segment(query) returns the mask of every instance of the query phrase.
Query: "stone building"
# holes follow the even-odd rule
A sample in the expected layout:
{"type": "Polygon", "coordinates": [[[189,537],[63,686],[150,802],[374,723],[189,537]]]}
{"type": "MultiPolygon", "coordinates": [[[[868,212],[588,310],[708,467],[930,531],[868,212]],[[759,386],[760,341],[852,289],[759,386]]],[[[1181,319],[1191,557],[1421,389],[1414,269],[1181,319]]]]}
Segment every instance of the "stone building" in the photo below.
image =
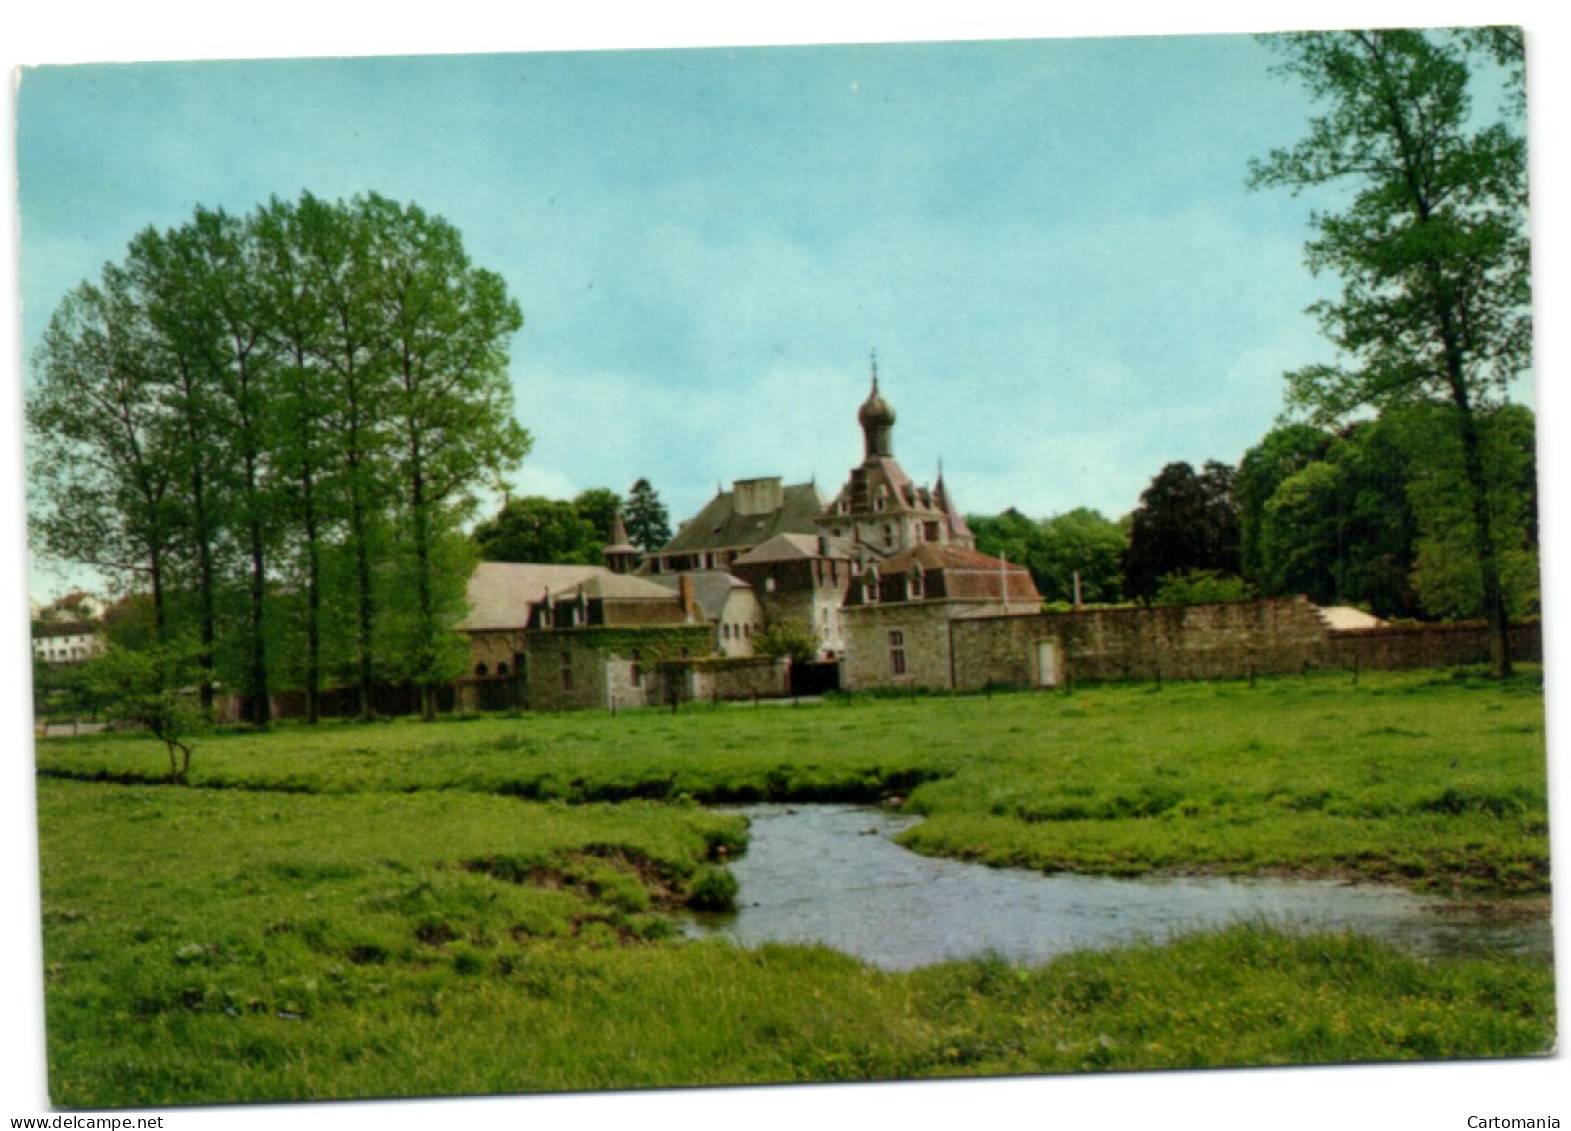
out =
{"type": "Polygon", "coordinates": [[[469,614],[456,626],[469,637],[473,665],[460,687],[460,702],[470,708],[501,709],[509,707],[554,710],[593,707],[637,706],[660,701],[661,689],[653,676],[661,663],[710,653],[713,628],[701,617],[690,581],[671,588],[600,566],[484,562],[477,566],[468,586],[469,614]]]}
{"type": "Polygon", "coordinates": [[[837,659],[846,648],[842,604],[854,573],[859,569],[848,540],[824,535],[780,534],[736,559],[731,570],[748,583],[758,600],[766,624],[796,624],[808,629],[817,641],[819,659],[826,661],[837,659]]]}
{"type": "Polygon", "coordinates": [[[1041,610],[1041,598],[1027,569],[1001,560],[959,544],[924,543],[882,562],[868,565],[851,585],[845,600],[846,648],[841,671],[841,686],[850,689],[906,685],[933,688],[956,687],[954,623],[962,618],[983,614],[996,617],[1032,616],[1041,610]]]}
{"type": "Polygon", "coordinates": [[[765,624],[765,613],[758,600],[753,587],[741,578],[723,570],[707,570],[679,574],[653,575],[648,580],[673,591],[685,584],[690,587],[700,618],[713,627],[713,650],[716,655],[732,658],[745,658],[753,655],[752,638],[765,624]]]}

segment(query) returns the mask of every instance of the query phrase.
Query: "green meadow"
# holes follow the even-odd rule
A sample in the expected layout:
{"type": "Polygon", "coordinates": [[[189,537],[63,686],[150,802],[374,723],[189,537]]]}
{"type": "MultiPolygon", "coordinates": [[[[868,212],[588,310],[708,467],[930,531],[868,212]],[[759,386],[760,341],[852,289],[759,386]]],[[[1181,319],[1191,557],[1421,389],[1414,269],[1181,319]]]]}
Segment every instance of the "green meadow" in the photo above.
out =
{"type": "Polygon", "coordinates": [[[1547,914],[1549,882],[1542,685],[1534,675],[1503,683],[1435,672],[1316,676],[1245,683],[1083,688],[1074,693],[840,698],[799,706],[697,705],[666,711],[290,726],[201,736],[188,787],[166,785],[162,744],[135,734],[40,740],[38,791],[49,1089],[56,1105],[85,1107],[1156,1068],[1532,1055],[1554,1046],[1552,969],[1533,958],[1412,956],[1358,937],[1285,935],[1258,925],[1019,967],[993,957],[892,974],[824,949],[684,940],[672,924],[675,908],[723,906],[734,889],[724,862],[746,849],[746,822],[706,807],[713,802],[851,800],[897,804],[926,818],[902,836],[912,850],[997,864],[1121,875],[1170,872],[1327,876],[1386,881],[1529,915],[1547,914]]]}

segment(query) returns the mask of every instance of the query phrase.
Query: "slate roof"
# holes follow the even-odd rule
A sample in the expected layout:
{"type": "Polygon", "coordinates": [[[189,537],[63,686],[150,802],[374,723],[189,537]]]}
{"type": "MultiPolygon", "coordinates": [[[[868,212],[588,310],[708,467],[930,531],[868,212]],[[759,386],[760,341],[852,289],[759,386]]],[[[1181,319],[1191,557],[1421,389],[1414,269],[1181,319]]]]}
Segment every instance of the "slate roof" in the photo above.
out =
{"type": "Polygon", "coordinates": [[[782,533],[817,535],[815,520],[827,504],[814,483],[783,486],[783,500],[780,509],[765,514],[741,515],[737,513],[734,490],[721,491],[692,519],[684,523],[674,538],[658,551],[663,555],[759,545],[782,533]]]}
{"type": "Polygon", "coordinates": [[[731,593],[736,590],[752,588],[747,583],[722,570],[706,570],[654,576],[647,580],[664,589],[668,595],[679,590],[681,578],[685,577],[691,579],[694,599],[703,618],[709,621],[719,621],[731,593]]]}
{"type": "Polygon", "coordinates": [[[784,533],[775,536],[735,559],[733,565],[747,565],[799,560],[809,560],[824,557],[841,560],[852,560],[852,555],[849,551],[850,540],[842,538],[829,538],[828,555],[820,553],[819,537],[815,535],[784,533]]]}

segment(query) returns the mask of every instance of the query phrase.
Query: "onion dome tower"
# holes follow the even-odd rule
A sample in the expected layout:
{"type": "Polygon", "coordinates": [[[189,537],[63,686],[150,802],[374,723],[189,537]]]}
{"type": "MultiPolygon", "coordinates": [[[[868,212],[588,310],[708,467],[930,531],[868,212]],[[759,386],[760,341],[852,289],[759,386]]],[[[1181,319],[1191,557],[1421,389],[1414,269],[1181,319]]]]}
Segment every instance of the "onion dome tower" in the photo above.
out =
{"type": "Polygon", "coordinates": [[[892,458],[892,429],[896,419],[895,411],[879,393],[876,354],[872,360],[872,386],[869,396],[858,411],[858,419],[864,433],[865,463],[881,458],[892,458]]]}

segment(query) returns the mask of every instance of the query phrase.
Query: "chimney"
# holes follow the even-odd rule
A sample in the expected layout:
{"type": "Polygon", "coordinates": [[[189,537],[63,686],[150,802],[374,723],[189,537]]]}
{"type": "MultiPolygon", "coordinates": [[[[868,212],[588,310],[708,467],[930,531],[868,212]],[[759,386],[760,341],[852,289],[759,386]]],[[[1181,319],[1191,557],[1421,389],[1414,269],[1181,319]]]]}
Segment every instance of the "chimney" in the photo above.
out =
{"type": "Polygon", "coordinates": [[[684,618],[687,623],[696,623],[698,619],[694,595],[692,578],[685,574],[679,577],[679,599],[684,618]]]}

